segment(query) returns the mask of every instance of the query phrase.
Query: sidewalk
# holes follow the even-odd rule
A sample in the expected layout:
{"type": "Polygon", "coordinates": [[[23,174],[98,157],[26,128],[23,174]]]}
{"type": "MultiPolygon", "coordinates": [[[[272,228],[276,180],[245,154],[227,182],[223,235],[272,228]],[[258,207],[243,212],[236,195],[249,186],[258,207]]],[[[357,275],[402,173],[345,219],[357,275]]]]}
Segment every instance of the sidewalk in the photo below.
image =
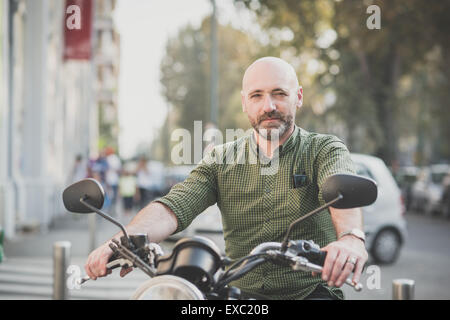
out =
{"type": "MultiPolygon", "coordinates": [[[[89,227],[89,219],[94,216],[83,214],[67,213],[54,220],[52,225],[47,232],[34,232],[18,234],[15,239],[4,241],[5,260],[9,257],[45,257],[52,258],[53,254],[53,246],[56,241],[67,241],[71,242],[71,257],[87,257],[91,250],[91,237],[89,227]]],[[[221,218],[220,213],[216,207],[212,206],[203,213],[184,231],[175,235],[170,237],[169,241],[165,241],[160,244],[164,252],[169,252],[173,246],[174,242],[183,237],[191,237],[197,234],[210,238],[224,253],[224,242],[222,233],[212,232],[202,232],[206,229],[215,231],[221,229],[221,218]]],[[[99,216],[95,214],[95,239],[96,247],[105,242],[120,231],[119,227],[99,216]]],[[[120,215],[113,217],[126,226],[132,217],[124,217],[120,215]]]]}
{"type": "MultiPolygon", "coordinates": [[[[21,300],[52,299],[53,291],[53,244],[58,241],[67,241],[71,243],[70,265],[79,267],[80,277],[85,274],[83,266],[90,252],[89,215],[68,214],[57,218],[46,233],[38,232],[19,234],[15,239],[6,241],[4,245],[5,253],[4,261],[0,265],[0,300],[7,300],[12,299],[21,300]]],[[[93,281],[88,281],[79,289],[69,290],[69,299],[118,299],[123,300],[129,299],[138,287],[150,278],[140,270],[133,271],[123,279],[119,277],[119,273],[116,269],[110,276],[93,281]]],[[[119,231],[118,227],[96,215],[96,246],[102,244],[119,231]]],[[[168,247],[171,243],[161,244],[163,250],[170,251],[168,247]]],[[[127,219],[118,219],[125,224],[127,219]]]]}
{"type": "MultiPolygon", "coordinates": [[[[89,217],[95,217],[96,233],[96,247],[103,243],[120,231],[118,227],[97,215],[86,215],[67,213],[54,220],[47,232],[34,232],[18,234],[15,239],[5,241],[4,246],[5,255],[4,260],[0,265],[0,300],[7,299],[29,300],[42,299],[51,299],[53,292],[53,246],[56,241],[67,241],[71,243],[70,266],[77,266],[81,276],[85,275],[84,265],[91,250],[91,237],[89,229],[89,217]]],[[[116,270],[108,277],[86,282],[80,289],[70,290],[69,299],[129,299],[138,287],[150,278],[139,269],[128,274],[125,279],[120,278],[118,270],[116,270]]],[[[194,230],[203,228],[212,223],[206,214],[203,219],[198,219],[197,223],[192,225],[193,230],[174,236],[171,241],[160,243],[164,253],[170,253],[175,241],[184,236],[191,236],[195,234],[194,230]]],[[[205,235],[223,248],[223,235],[205,235]]],[[[118,220],[123,224],[127,225],[132,216],[124,218],[119,216],[118,220]]]]}
{"type": "MultiPolygon", "coordinates": [[[[53,254],[53,244],[58,241],[67,241],[71,242],[71,255],[78,257],[87,257],[90,251],[89,215],[81,215],[66,213],[68,214],[56,218],[47,232],[42,232],[38,231],[19,234],[12,240],[5,240],[4,247],[5,255],[5,259],[12,257],[45,257],[52,258],[53,254]]],[[[107,240],[116,233],[120,231],[116,226],[97,216],[96,219],[96,244],[99,245],[107,240]]]]}

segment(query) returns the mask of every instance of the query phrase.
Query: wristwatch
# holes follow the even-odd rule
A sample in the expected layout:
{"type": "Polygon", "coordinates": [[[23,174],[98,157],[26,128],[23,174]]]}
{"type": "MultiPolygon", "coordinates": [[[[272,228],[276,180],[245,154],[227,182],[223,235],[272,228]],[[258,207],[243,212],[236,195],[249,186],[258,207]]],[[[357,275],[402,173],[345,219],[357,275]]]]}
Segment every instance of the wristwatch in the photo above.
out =
{"type": "Polygon", "coordinates": [[[350,231],[345,231],[339,234],[338,239],[342,238],[342,237],[347,235],[351,235],[359,239],[365,243],[365,235],[363,231],[359,229],[353,228],[355,229],[348,230],[350,231]]]}

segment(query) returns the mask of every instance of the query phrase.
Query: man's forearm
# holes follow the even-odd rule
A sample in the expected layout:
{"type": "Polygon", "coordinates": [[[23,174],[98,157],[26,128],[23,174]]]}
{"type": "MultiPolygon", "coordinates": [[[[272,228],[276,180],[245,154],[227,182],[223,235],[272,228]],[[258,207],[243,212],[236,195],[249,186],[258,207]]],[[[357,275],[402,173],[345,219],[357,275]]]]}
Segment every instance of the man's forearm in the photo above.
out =
{"type": "Polygon", "coordinates": [[[351,230],[355,228],[359,229],[363,231],[363,223],[362,212],[360,208],[346,209],[342,209],[330,208],[331,217],[338,237],[340,233],[351,230]]]}
{"type": "MultiPolygon", "coordinates": [[[[166,206],[158,202],[153,202],[148,205],[139,211],[138,213],[125,228],[130,235],[134,234],[143,233],[147,234],[149,241],[152,242],[158,243],[164,240],[172,234],[177,228],[177,219],[174,213],[166,206]]],[[[117,239],[123,235],[122,231],[113,237],[117,239]]]]}

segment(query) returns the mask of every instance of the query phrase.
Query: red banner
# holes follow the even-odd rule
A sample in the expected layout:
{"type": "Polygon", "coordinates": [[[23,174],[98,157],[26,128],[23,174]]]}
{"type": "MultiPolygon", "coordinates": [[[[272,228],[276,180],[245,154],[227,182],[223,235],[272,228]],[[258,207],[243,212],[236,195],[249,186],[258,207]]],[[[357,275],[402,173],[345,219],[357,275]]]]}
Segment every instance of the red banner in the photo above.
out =
{"type": "Polygon", "coordinates": [[[92,55],[92,41],[93,9],[93,0],[66,0],[65,8],[64,29],[64,59],[90,60],[92,55]]]}

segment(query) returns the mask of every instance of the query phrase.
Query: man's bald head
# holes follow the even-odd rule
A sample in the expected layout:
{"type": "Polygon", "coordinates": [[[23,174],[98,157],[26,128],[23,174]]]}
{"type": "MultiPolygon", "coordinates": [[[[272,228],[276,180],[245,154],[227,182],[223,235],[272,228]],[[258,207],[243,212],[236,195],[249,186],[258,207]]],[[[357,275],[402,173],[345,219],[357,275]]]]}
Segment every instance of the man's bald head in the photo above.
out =
{"type": "Polygon", "coordinates": [[[255,83],[255,81],[260,80],[264,78],[264,76],[276,77],[284,81],[290,88],[288,89],[297,89],[299,85],[298,79],[294,68],[290,64],[283,60],[279,58],[270,56],[258,59],[251,64],[247,69],[244,74],[242,83],[242,87],[243,93],[251,89],[255,83]]]}
{"type": "Polygon", "coordinates": [[[248,67],[243,78],[241,96],[243,110],[247,115],[251,124],[257,133],[261,135],[264,139],[271,140],[273,132],[278,132],[281,139],[284,139],[293,130],[296,108],[300,108],[302,104],[303,91],[299,85],[295,70],[292,66],[282,59],[274,57],[265,57],[257,60],[248,67]]]}

